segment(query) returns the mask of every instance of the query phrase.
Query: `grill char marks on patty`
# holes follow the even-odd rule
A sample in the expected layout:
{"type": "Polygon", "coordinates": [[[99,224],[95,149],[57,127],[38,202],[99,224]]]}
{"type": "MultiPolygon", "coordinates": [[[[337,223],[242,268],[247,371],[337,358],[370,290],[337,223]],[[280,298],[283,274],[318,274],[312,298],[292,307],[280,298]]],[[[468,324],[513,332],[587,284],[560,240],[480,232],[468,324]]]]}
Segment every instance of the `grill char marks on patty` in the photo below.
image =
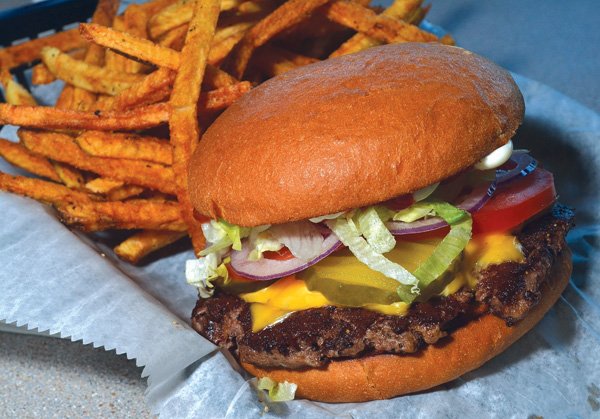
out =
{"type": "Polygon", "coordinates": [[[294,312],[282,321],[253,334],[249,305],[238,297],[219,292],[209,299],[199,299],[192,315],[192,325],[200,334],[221,347],[230,350],[242,361],[264,367],[299,369],[305,367],[321,367],[334,359],[352,358],[383,353],[408,354],[416,352],[428,344],[434,344],[453,330],[485,313],[490,312],[504,319],[509,325],[523,318],[539,300],[543,287],[553,285],[546,284],[555,256],[564,248],[566,234],[573,223],[573,212],[557,204],[552,212],[530,223],[518,236],[527,260],[521,264],[510,262],[491,266],[481,271],[478,285],[474,291],[464,289],[448,297],[435,298],[423,303],[414,303],[405,317],[386,315],[359,308],[326,307],[294,312]]]}

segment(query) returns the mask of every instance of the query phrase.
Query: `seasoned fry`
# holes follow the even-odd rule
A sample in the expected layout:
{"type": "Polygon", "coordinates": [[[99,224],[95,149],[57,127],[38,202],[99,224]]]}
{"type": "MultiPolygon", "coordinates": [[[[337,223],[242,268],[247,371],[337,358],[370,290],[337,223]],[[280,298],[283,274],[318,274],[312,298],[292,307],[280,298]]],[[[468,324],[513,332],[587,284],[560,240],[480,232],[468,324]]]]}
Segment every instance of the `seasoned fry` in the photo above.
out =
{"type": "Polygon", "coordinates": [[[167,165],[172,165],[172,147],[168,142],[154,137],[135,135],[137,134],[112,133],[108,133],[100,131],[87,131],[77,136],[75,141],[84,151],[93,156],[132,159],[160,163],[167,165]]]}
{"type": "Polygon", "coordinates": [[[438,38],[432,34],[422,30],[415,26],[383,15],[378,15],[371,10],[356,3],[345,0],[336,0],[325,7],[323,10],[326,16],[333,21],[348,27],[380,41],[389,43],[406,42],[429,42],[438,41],[438,38]]]}
{"type": "MultiPolygon", "coordinates": [[[[31,83],[34,85],[43,85],[48,84],[56,80],[56,77],[50,71],[43,62],[36,65],[32,68],[32,76],[31,83]]],[[[80,49],[69,52],[68,55],[77,60],[83,60],[85,56],[85,49],[80,49]]]]}
{"type": "Polygon", "coordinates": [[[144,188],[136,185],[122,185],[124,186],[114,189],[106,194],[107,200],[112,201],[119,201],[131,198],[139,195],[146,191],[144,188]]]}
{"type": "Polygon", "coordinates": [[[70,188],[79,189],[83,187],[84,183],[84,179],[82,174],[76,169],[68,164],[55,161],[53,161],[52,164],[62,183],[66,186],[70,188]]]}
{"type": "Polygon", "coordinates": [[[271,77],[284,73],[298,67],[320,61],[318,59],[304,56],[280,48],[269,46],[267,45],[258,49],[253,58],[254,62],[258,62],[257,66],[266,74],[271,77]]]}
{"type": "MultiPolygon", "coordinates": [[[[96,24],[105,25],[110,25],[113,21],[117,13],[117,11],[121,0],[99,0],[95,11],[93,15],[91,21],[96,24]]],[[[83,111],[91,110],[97,99],[97,95],[87,90],[75,87],[73,90],[71,105],[71,109],[83,111]]],[[[84,60],[85,63],[98,66],[103,66],[105,57],[105,50],[97,45],[88,45],[84,60]]]]}
{"type": "MultiPolygon", "coordinates": [[[[144,10],[139,5],[133,4],[128,6],[123,15],[124,23],[124,32],[128,33],[140,38],[145,39],[148,37],[147,28],[148,16],[144,10]]],[[[148,67],[137,61],[128,59],[125,64],[125,72],[136,74],[141,72],[148,67]]]]}
{"type": "Polygon", "coordinates": [[[74,87],[69,85],[65,85],[56,102],[54,106],[58,109],[65,109],[65,110],[73,108],[73,99],[74,87]]]}
{"type": "MultiPolygon", "coordinates": [[[[381,42],[375,39],[369,37],[361,33],[357,33],[351,38],[343,44],[329,56],[334,57],[357,52],[374,46],[381,45],[381,42]]],[[[408,19],[417,9],[418,11],[424,0],[395,0],[387,9],[382,12],[382,15],[391,17],[400,20],[410,21],[408,19]]]]}
{"type": "Polygon", "coordinates": [[[10,124],[33,128],[83,130],[81,129],[96,130],[134,130],[152,128],[168,121],[170,110],[169,105],[165,103],[160,103],[126,111],[112,112],[103,112],[97,111],[93,113],[39,106],[17,106],[5,104],[0,104],[0,124],[10,124]]]}
{"type": "Polygon", "coordinates": [[[13,105],[36,105],[37,103],[33,97],[22,85],[15,81],[10,73],[7,69],[0,69],[0,81],[4,89],[6,102],[13,105]]]}
{"type": "MultiPolygon", "coordinates": [[[[126,64],[129,59],[123,55],[111,49],[107,49],[105,52],[105,61],[104,66],[109,69],[115,71],[124,72],[126,68],[126,64]]],[[[125,32],[125,26],[123,14],[115,17],[114,22],[113,20],[112,28],[121,32],[125,32]]],[[[96,47],[102,47],[97,45],[96,45],[96,47]]]]}
{"type": "Polygon", "coordinates": [[[198,115],[197,108],[200,95],[200,87],[204,75],[208,53],[216,27],[220,4],[220,0],[212,0],[208,1],[196,0],[194,4],[194,13],[190,23],[184,47],[181,53],[181,64],[176,77],[170,100],[172,108],[172,114],[169,122],[171,141],[173,148],[173,167],[174,171],[177,197],[181,207],[181,212],[187,226],[195,251],[199,252],[204,248],[205,242],[200,223],[195,219],[187,190],[187,172],[189,160],[199,138],[200,130],[198,124],[198,115]]]}
{"type": "Polygon", "coordinates": [[[263,19],[260,22],[247,32],[243,39],[237,44],[232,53],[225,62],[224,69],[238,79],[242,78],[246,69],[247,65],[254,50],[265,43],[284,30],[296,24],[307,17],[317,8],[326,4],[329,0],[289,0],[263,19]]]}
{"type": "Polygon", "coordinates": [[[217,111],[224,110],[236,101],[246,93],[251,90],[252,86],[250,82],[244,81],[231,86],[228,86],[201,94],[198,104],[198,110],[199,114],[210,113],[217,111]]]}
{"type": "Polygon", "coordinates": [[[98,194],[105,194],[124,185],[123,181],[107,178],[99,177],[90,181],[85,184],[85,188],[91,192],[98,194]]]}
{"type": "Polygon", "coordinates": [[[186,236],[185,232],[153,230],[145,230],[130,237],[114,248],[115,253],[122,259],[131,263],[136,264],[147,255],[171,244],[186,236]]]}
{"type": "Polygon", "coordinates": [[[60,178],[57,174],[49,160],[42,156],[32,152],[22,145],[0,138],[0,156],[10,163],[36,175],[47,178],[54,181],[60,182],[60,178]]]}
{"type": "Polygon", "coordinates": [[[175,190],[172,169],[163,165],[141,161],[120,159],[89,156],[77,146],[72,138],[64,134],[48,132],[41,132],[26,130],[20,130],[19,135],[24,144],[31,150],[54,160],[67,163],[80,169],[96,173],[102,176],[161,191],[172,195],[175,190]]]}
{"type": "Polygon", "coordinates": [[[113,96],[122,91],[143,80],[143,76],[129,73],[113,71],[106,68],[95,66],[82,61],[75,60],[67,54],[61,53],[57,48],[47,47],[42,50],[41,56],[44,63],[51,72],[58,78],[63,80],[72,85],[86,90],[91,92],[107,94],[113,96]]]}
{"type": "Polygon", "coordinates": [[[144,200],[130,200],[125,202],[83,202],[65,203],[59,202],[54,204],[60,215],[63,222],[87,232],[100,231],[110,229],[149,229],[179,231],[185,231],[186,227],[181,217],[178,204],[174,202],[160,202],[144,200]]]}
{"type": "Polygon", "coordinates": [[[153,0],[146,3],[140,4],[139,6],[148,16],[152,16],[159,13],[165,8],[177,2],[177,0],[153,0]]]}
{"type": "Polygon", "coordinates": [[[158,39],[158,44],[164,47],[166,47],[177,51],[181,51],[185,41],[185,37],[188,29],[188,25],[184,24],[173,29],[167,32],[158,39]]]}
{"type": "Polygon", "coordinates": [[[32,62],[39,59],[42,48],[49,46],[55,47],[63,51],[68,51],[84,47],[88,44],[80,35],[77,29],[70,30],[56,33],[45,37],[39,38],[20,44],[8,47],[4,49],[0,50],[0,65],[4,68],[12,68],[24,64],[32,62]]]}
{"type": "Polygon", "coordinates": [[[90,202],[95,198],[91,195],[71,189],[65,186],[42,180],[19,176],[12,176],[0,171],[0,190],[28,197],[45,203],[58,204],[65,202],[90,202]]]}
{"type": "MultiPolygon", "coordinates": [[[[193,1],[187,0],[179,0],[177,3],[165,8],[159,13],[155,14],[150,20],[148,24],[149,34],[151,39],[157,39],[167,32],[181,25],[189,23],[193,15],[193,1]]],[[[225,11],[233,9],[243,2],[240,0],[222,0],[220,5],[221,11],[225,11]]]]}
{"type": "Polygon", "coordinates": [[[214,37],[209,54],[208,62],[213,65],[218,65],[231,51],[234,47],[244,36],[249,29],[257,23],[255,22],[242,22],[217,30],[214,37]]]}
{"type": "Polygon", "coordinates": [[[114,97],[104,97],[98,100],[98,108],[108,110],[123,110],[145,105],[153,104],[166,99],[170,94],[171,88],[175,78],[175,72],[166,68],[160,68],[144,78],[143,80],[122,91],[114,97]]]}

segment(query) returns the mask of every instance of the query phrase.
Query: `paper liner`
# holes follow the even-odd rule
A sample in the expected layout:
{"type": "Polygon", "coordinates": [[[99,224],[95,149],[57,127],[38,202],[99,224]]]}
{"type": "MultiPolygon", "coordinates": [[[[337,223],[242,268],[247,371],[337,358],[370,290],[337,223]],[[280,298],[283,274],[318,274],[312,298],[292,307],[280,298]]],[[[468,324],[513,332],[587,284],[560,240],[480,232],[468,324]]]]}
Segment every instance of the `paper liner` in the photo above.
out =
{"type": "MultiPolygon", "coordinates": [[[[71,231],[57,221],[53,210],[30,200],[0,192],[2,224],[0,231],[0,320],[53,334],[123,353],[144,367],[143,376],[148,376],[147,400],[153,412],[169,417],[277,417],[281,416],[328,417],[448,416],[452,417],[521,416],[593,416],[600,410],[600,282],[596,273],[600,271],[599,175],[600,167],[600,116],[550,88],[520,76],[515,77],[526,98],[527,112],[526,119],[515,140],[516,147],[527,148],[555,175],[560,201],[577,208],[578,227],[568,236],[574,255],[574,274],[567,291],[539,325],[505,352],[479,369],[434,390],[389,400],[355,404],[329,404],[298,401],[270,405],[267,413],[250,381],[235,370],[235,363],[188,327],[188,319],[195,302],[195,292],[183,279],[184,260],[194,256],[189,250],[167,254],[141,267],[124,264],[113,256],[108,246],[71,231]]],[[[14,127],[5,127],[0,135],[14,139],[14,127]]],[[[49,97],[57,86],[35,88],[49,97]]],[[[0,170],[16,172],[5,163],[0,161],[0,170]]]]}

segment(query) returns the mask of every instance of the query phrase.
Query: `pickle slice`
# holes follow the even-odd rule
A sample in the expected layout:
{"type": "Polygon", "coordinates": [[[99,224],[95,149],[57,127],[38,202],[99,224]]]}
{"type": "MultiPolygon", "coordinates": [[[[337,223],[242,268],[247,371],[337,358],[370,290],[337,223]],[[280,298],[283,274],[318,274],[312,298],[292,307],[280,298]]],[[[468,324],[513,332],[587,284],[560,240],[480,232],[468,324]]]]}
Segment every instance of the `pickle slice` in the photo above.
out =
{"type": "Polygon", "coordinates": [[[223,278],[216,279],[213,283],[219,288],[225,291],[230,294],[238,295],[241,294],[254,292],[260,290],[269,286],[273,284],[277,280],[266,281],[262,281],[239,279],[230,277],[226,284],[223,278]]]}

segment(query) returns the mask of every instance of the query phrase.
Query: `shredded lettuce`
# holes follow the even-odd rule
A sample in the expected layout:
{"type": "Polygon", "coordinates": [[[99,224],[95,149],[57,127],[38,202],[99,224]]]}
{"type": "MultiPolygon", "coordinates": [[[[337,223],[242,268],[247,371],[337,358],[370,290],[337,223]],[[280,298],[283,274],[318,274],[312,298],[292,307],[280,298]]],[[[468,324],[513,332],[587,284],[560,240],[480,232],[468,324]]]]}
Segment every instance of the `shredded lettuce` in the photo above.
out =
{"type": "Polygon", "coordinates": [[[248,256],[248,260],[253,261],[257,261],[263,258],[263,252],[270,251],[278,251],[282,249],[283,245],[280,241],[276,239],[267,231],[260,231],[260,229],[253,229],[253,230],[249,237],[249,244],[252,249],[248,256]]]}
{"type": "MultiPolygon", "coordinates": [[[[430,199],[414,203],[411,207],[400,211],[394,216],[395,220],[410,222],[429,216],[438,216],[450,225],[450,231],[446,236],[436,247],[433,253],[414,272],[419,284],[419,289],[425,289],[433,282],[443,275],[460,255],[471,238],[472,230],[472,219],[469,213],[450,204],[442,201],[430,199]]],[[[407,293],[405,288],[399,286],[398,291],[401,298],[405,298],[407,293]]],[[[408,296],[413,299],[413,296],[408,296]]]]}
{"type": "Polygon", "coordinates": [[[325,215],[312,218],[309,219],[310,222],[315,223],[320,223],[326,220],[336,219],[337,218],[344,214],[344,212],[340,212],[338,213],[325,215]]]}
{"type": "Polygon", "coordinates": [[[285,381],[281,383],[275,381],[268,377],[263,377],[258,380],[257,386],[259,390],[267,390],[270,401],[277,402],[290,401],[294,399],[297,388],[296,384],[285,381]]]}
{"type": "Polygon", "coordinates": [[[388,277],[396,280],[401,284],[411,286],[411,293],[417,295],[420,293],[417,278],[402,266],[391,261],[373,248],[362,236],[361,232],[352,219],[347,219],[342,217],[335,220],[330,220],[326,222],[329,227],[338,237],[343,244],[348,247],[353,254],[363,263],[373,270],[380,272],[388,277]]]}
{"type": "Polygon", "coordinates": [[[208,298],[214,294],[214,286],[211,282],[220,277],[228,281],[228,271],[225,265],[226,262],[220,263],[220,255],[217,253],[212,253],[208,255],[197,259],[187,260],[186,265],[186,279],[189,284],[198,287],[200,297],[204,298],[208,298]]]}
{"type": "Polygon", "coordinates": [[[357,211],[353,218],[357,227],[373,250],[378,253],[386,253],[392,250],[396,244],[396,240],[385,225],[385,221],[380,216],[376,208],[377,207],[368,207],[368,208],[357,211]]]}

